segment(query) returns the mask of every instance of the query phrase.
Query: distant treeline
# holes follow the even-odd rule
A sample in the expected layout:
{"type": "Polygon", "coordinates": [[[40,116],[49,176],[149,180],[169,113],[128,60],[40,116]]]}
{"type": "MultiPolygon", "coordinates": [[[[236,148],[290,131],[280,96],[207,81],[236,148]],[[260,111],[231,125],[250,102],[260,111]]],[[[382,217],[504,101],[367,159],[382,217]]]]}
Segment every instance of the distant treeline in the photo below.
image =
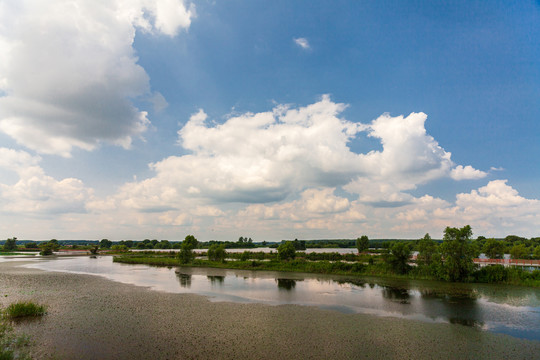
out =
{"type": "MultiPolygon", "coordinates": [[[[477,253],[485,253],[491,258],[500,258],[505,254],[510,254],[516,258],[538,258],[538,252],[536,248],[540,246],[540,237],[526,238],[514,235],[509,235],[504,238],[488,238],[481,236],[471,242],[477,253]]],[[[147,239],[140,241],[129,240],[113,241],[107,239],[97,240],[61,240],[51,239],[60,247],[76,249],[84,249],[97,246],[102,249],[125,250],[132,249],[147,250],[156,249],[180,249],[182,241],[147,239]]],[[[283,240],[279,242],[256,242],[251,238],[242,236],[236,241],[222,241],[212,240],[204,242],[198,242],[197,248],[206,249],[214,245],[223,245],[225,249],[252,248],[265,247],[276,248],[280,245],[291,240],[283,240]]],[[[292,243],[296,250],[304,250],[312,248],[358,248],[358,239],[321,239],[301,240],[295,239],[292,243]]],[[[417,251],[421,239],[369,239],[367,248],[371,251],[378,249],[388,249],[396,242],[408,244],[412,251],[417,251]]],[[[29,249],[37,249],[50,241],[19,240],[14,238],[7,241],[17,245],[18,250],[29,249]]],[[[432,239],[433,243],[442,244],[443,239],[432,239]]],[[[0,240],[0,246],[6,245],[6,240],[0,240]]]]}

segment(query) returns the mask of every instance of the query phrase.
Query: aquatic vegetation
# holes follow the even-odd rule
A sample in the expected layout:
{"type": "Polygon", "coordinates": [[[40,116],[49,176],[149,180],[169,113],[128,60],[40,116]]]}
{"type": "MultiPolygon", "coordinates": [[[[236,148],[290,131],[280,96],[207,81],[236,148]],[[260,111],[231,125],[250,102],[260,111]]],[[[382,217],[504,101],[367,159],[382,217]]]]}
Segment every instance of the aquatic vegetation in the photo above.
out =
{"type": "Polygon", "coordinates": [[[0,310],[0,360],[25,359],[31,359],[27,347],[30,343],[29,337],[25,335],[16,335],[10,323],[9,319],[18,318],[23,313],[28,313],[35,314],[31,316],[43,315],[45,312],[45,307],[33,304],[33,303],[15,303],[8,306],[6,310],[0,310]],[[28,304],[32,304],[29,307],[28,304]]]}

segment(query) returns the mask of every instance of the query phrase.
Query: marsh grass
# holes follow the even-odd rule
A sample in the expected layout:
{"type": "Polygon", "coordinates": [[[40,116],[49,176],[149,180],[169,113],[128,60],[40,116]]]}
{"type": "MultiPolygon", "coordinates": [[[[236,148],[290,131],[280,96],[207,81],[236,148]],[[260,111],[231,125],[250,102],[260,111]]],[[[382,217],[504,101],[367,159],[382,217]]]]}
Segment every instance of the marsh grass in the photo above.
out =
{"type": "MultiPolygon", "coordinates": [[[[10,323],[7,309],[5,310],[0,309],[0,360],[25,359],[32,359],[26,347],[30,345],[30,338],[26,335],[16,335],[10,323]]],[[[41,306],[37,306],[38,310],[41,306]]]]}
{"type": "Polygon", "coordinates": [[[17,319],[27,317],[33,317],[42,316],[46,314],[46,306],[36,304],[32,302],[18,302],[9,305],[5,311],[5,316],[9,319],[17,319]]]}

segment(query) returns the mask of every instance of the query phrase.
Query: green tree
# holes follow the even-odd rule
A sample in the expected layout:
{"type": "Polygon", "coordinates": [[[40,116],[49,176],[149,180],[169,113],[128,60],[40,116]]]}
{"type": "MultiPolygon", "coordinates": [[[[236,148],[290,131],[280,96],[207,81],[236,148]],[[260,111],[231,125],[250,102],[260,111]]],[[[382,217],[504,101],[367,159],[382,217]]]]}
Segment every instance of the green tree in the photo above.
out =
{"type": "Polygon", "coordinates": [[[99,244],[100,249],[101,248],[105,248],[109,249],[113,245],[112,241],[111,241],[107,239],[102,239],[99,244]]]}
{"type": "Polygon", "coordinates": [[[192,235],[187,235],[185,239],[182,243],[180,248],[179,257],[180,261],[182,264],[186,264],[192,262],[194,258],[194,254],[193,250],[197,247],[198,243],[197,239],[192,235]]]}
{"type": "Polygon", "coordinates": [[[293,245],[297,251],[300,250],[306,250],[306,241],[302,240],[303,241],[299,241],[298,239],[296,239],[293,241],[293,245]]]}
{"type": "Polygon", "coordinates": [[[37,243],[33,241],[30,241],[26,243],[25,246],[26,249],[34,249],[38,248],[38,247],[37,243]]]}
{"type": "Polygon", "coordinates": [[[53,252],[58,250],[60,246],[57,240],[56,239],[52,239],[46,243],[42,243],[38,246],[41,248],[40,255],[44,256],[53,255],[53,252]]]}
{"type": "Polygon", "coordinates": [[[417,261],[419,265],[423,265],[430,266],[434,261],[438,252],[438,246],[436,242],[435,243],[430,236],[427,232],[424,237],[418,242],[417,248],[418,252],[417,261]]]}
{"type": "Polygon", "coordinates": [[[529,256],[530,251],[528,249],[524,244],[520,244],[518,245],[514,245],[510,250],[510,254],[512,259],[527,259],[529,256]]]}
{"type": "Polygon", "coordinates": [[[220,244],[214,244],[212,245],[211,245],[207,252],[209,260],[218,262],[225,262],[226,257],[227,255],[224,244],[218,245],[220,244]]]}
{"type": "Polygon", "coordinates": [[[442,271],[442,274],[445,279],[449,281],[462,281],[467,280],[476,267],[473,262],[474,250],[470,243],[470,239],[472,236],[472,231],[471,226],[467,225],[462,228],[455,228],[447,227],[444,231],[443,243],[440,247],[442,256],[444,260],[442,271]]]}
{"type": "Polygon", "coordinates": [[[397,241],[392,244],[390,249],[391,251],[390,255],[387,257],[388,261],[392,268],[392,270],[399,274],[404,274],[408,272],[410,268],[408,262],[410,258],[411,252],[409,245],[402,241],[397,241]]]}
{"type": "Polygon", "coordinates": [[[369,241],[368,236],[364,235],[360,236],[362,237],[356,239],[356,246],[358,250],[359,253],[361,253],[365,251],[369,248],[369,241]]]}
{"type": "Polygon", "coordinates": [[[540,245],[537,245],[534,250],[533,255],[535,259],[540,259],[540,245]]]}
{"type": "Polygon", "coordinates": [[[161,240],[157,245],[156,243],[155,248],[158,249],[170,249],[172,248],[172,244],[167,240],[161,240]]]}
{"type": "Polygon", "coordinates": [[[504,246],[503,242],[492,238],[486,240],[482,249],[485,255],[491,259],[500,259],[503,257],[504,253],[504,246]]]}
{"type": "Polygon", "coordinates": [[[277,251],[278,249],[278,258],[281,260],[285,260],[294,259],[296,255],[296,250],[292,241],[287,241],[278,246],[277,251]]]}
{"type": "Polygon", "coordinates": [[[50,240],[49,240],[48,244],[52,247],[54,251],[56,251],[60,249],[60,244],[57,239],[52,239],[50,240]]]}
{"type": "Polygon", "coordinates": [[[3,246],[3,251],[9,252],[17,249],[16,240],[18,239],[15,237],[11,238],[8,238],[5,242],[3,246]]]}

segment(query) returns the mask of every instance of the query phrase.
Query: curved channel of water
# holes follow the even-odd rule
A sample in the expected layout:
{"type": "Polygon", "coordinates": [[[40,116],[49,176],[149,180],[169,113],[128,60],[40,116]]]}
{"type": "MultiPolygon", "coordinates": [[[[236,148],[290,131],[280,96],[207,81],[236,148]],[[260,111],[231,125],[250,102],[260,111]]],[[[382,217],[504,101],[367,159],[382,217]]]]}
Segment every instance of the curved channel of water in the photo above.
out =
{"type": "Polygon", "coordinates": [[[114,281],[148,287],[154,290],[175,293],[193,293],[207,296],[213,301],[227,301],[247,303],[258,302],[272,305],[289,304],[307,305],[349,313],[362,313],[419,320],[430,322],[446,322],[540,341],[540,290],[532,288],[470,284],[448,284],[435,282],[399,280],[358,279],[290,273],[194,268],[182,268],[175,272],[175,268],[164,268],[113,263],[111,256],[99,256],[94,258],[86,257],[61,258],[50,260],[36,258],[32,263],[24,266],[43,270],[98,275],[114,281]]]}

